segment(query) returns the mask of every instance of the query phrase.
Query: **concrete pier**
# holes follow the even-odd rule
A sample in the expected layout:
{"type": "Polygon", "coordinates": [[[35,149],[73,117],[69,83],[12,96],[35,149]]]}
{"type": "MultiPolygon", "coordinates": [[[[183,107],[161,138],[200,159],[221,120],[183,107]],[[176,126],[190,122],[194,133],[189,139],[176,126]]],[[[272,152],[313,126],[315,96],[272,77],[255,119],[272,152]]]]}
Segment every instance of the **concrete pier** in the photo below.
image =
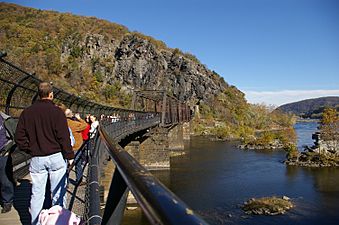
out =
{"type": "Polygon", "coordinates": [[[170,157],[176,156],[184,154],[184,140],[189,139],[190,133],[190,126],[189,122],[184,124],[179,124],[173,127],[167,128],[161,127],[157,127],[150,130],[149,135],[136,141],[131,141],[125,148],[129,153],[143,165],[147,168],[152,169],[168,169],[170,166],[170,157]]]}

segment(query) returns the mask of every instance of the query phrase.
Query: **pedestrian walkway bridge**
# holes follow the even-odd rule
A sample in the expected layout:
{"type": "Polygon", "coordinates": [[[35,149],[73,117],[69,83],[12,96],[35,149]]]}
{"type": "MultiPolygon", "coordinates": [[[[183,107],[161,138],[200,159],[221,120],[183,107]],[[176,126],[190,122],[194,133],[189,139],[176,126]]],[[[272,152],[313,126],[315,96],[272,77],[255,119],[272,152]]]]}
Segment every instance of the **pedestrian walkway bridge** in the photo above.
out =
{"type": "MultiPolygon", "coordinates": [[[[53,87],[54,97],[54,102],[63,104],[74,112],[78,112],[83,116],[87,114],[96,115],[100,120],[99,131],[94,139],[84,146],[86,150],[82,151],[86,158],[88,163],[86,167],[84,177],[87,185],[81,186],[69,184],[69,209],[81,216],[87,224],[120,224],[125,210],[127,196],[130,190],[150,224],[207,224],[189,208],[189,207],[162,184],[145,168],[119,145],[120,141],[125,140],[139,132],[146,133],[151,129],[157,127],[169,128],[181,123],[190,121],[191,115],[189,107],[184,103],[168,95],[166,91],[158,91],[150,90],[134,92],[131,109],[116,108],[91,101],[85,97],[71,94],[57,87],[53,87]],[[109,194],[104,197],[100,180],[108,158],[112,159],[116,169],[112,173],[110,189],[104,191],[109,194]]],[[[15,118],[19,117],[20,113],[37,99],[37,86],[41,81],[35,76],[12,64],[5,59],[6,54],[0,54],[0,110],[15,118]]],[[[14,177],[17,182],[14,204],[14,210],[8,214],[0,214],[0,224],[29,224],[29,216],[28,209],[30,193],[30,182],[28,172],[30,157],[17,149],[12,153],[14,177]]],[[[75,176],[71,171],[70,177],[75,176]]]]}

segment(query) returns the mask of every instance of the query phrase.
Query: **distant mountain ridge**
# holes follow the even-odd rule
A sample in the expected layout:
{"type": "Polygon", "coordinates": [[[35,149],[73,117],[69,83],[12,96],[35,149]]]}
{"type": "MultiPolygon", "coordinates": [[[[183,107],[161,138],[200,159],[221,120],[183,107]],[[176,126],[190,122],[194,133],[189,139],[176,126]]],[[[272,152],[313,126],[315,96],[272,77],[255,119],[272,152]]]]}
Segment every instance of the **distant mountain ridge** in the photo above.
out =
{"type": "Polygon", "coordinates": [[[337,108],[337,112],[339,109],[339,97],[335,96],[331,96],[327,97],[323,97],[311,99],[308,99],[279,106],[276,110],[279,110],[283,112],[296,114],[297,115],[305,117],[318,117],[317,115],[321,114],[324,108],[328,107],[332,107],[337,108]]]}

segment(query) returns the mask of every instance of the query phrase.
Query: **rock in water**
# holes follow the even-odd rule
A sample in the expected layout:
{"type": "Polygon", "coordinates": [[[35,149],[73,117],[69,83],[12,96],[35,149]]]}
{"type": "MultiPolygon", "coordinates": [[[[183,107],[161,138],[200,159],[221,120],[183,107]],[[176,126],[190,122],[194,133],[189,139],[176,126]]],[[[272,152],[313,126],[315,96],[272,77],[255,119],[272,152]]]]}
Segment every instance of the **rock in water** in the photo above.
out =
{"type": "Polygon", "coordinates": [[[252,198],[243,204],[242,208],[246,214],[265,215],[274,215],[283,214],[288,210],[294,207],[292,203],[288,197],[286,196],[281,197],[283,198],[275,197],[266,197],[257,199],[253,198],[252,198]]]}
{"type": "Polygon", "coordinates": [[[291,199],[289,197],[285,196],[283,196],[282,199],[285,200],[289,201],[291,199]]]}

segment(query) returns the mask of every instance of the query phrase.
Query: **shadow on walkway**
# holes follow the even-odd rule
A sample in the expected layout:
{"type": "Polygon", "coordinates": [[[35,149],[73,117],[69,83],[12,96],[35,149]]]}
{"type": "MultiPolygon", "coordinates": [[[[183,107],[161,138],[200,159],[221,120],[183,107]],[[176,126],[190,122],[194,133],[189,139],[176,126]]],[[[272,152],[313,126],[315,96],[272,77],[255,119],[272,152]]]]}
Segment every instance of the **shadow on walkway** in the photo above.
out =
{"type": "Polygon", "coordinates": [[[14,207],[18,213],[20,218],[21,223],[24,225],[30,225],[31,222],[29,210],[30,201],[31,193],[31,189],[32,185],[28,179],[22,179],[17,181],[20,183],[15,189],[14,200],[14,207]]]}

